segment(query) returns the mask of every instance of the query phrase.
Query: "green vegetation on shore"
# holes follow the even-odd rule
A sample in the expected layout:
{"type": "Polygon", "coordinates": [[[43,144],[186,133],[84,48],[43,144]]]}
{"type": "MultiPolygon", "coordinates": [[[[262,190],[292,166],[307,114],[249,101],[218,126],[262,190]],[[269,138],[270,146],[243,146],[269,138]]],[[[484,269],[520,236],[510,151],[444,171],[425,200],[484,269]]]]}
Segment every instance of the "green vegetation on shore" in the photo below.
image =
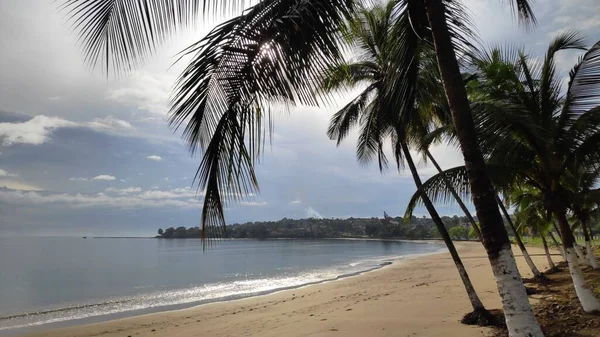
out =
{"type": "MultiPolygon", "coordinates": [[[[384,213],[384,218],[373,217],[369,218],[349,218],[343,219],[337,218],[321,219],[317,218],[297,219],[284,218],[277,221],[259,221],[227,225],[227,238],[246,238],[257,239],[280,238],[305,239],[338,238],[423,239],[441,239],[440,235],[436,228],[432,219],[424,216],[420,217],[412,216],[409,222],[400,217],[391,217],[384,213]]],[[[441,216],[441,218],[453,240],[477,240],[477,234],[470,226],[467,217],[454,216],[441,216]]],[[[201,238],[201,228],[178,226],[158,230],[157,238],[171,238],[175,239],[188,238],[194,239],[201,238]]],[[[537,232],[524,230],[523,240],[526,244],[541,246],[542,242],[537,232]]],[[[595,235],[600,235],[600,223],[591,231],[595,235]]],[[[595,241],[600,245],[600,238],[595,241]]]]}
{"type": "MultiPolygon", "coordinates": [[[[309,239],[314,238],[391,238],[414,239],[439,239],[440,235],[435,227],[432,219],[427,217],[411,217],[410,221],[405,221],[400,217],[390,217],[385,214],[383,218],[373,217],[369,218],[325,219],[312,218],[304,219],[290,219],[286,218],[276,221],[259,221],[227,225],[227,238],[252,238],[256,239],[283,238],[309,239]]],[[[467,217],[443,216],[443,220],[454,239],[476,239],[476,234],[469,228],[467,217]]],[[[159,228],[157,237],[164,238],[201,238],[201,229],[197,227],[179,227],[175,228],[170,227],[164,230],[159,228]]]]}

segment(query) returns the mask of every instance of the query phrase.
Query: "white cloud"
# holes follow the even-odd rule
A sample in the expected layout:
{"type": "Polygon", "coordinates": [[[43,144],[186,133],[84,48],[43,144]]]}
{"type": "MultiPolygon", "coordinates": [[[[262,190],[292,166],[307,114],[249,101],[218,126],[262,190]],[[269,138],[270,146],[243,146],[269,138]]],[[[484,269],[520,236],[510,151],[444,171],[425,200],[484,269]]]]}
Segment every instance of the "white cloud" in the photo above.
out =
{"type": "Polygon", "coordinates": [[[103,192],[93,195],[89,195],[78,193],[74,194],[58,193],[51,194],[32,191],[6,190],[0,190],[0,202],[4,202],[12,204],[38,205],[43,204],[56,204],[79,208],[100,207],[116,207],[124,209],[137,208],[162,207],[197,208],[202,208],[202,203],[196,198],[196,194],[190,188],[178,188],[170,190],[152,191],[144,191],[138,187],[132,187],[124,189],[120,189],[108,188],[103,192]]]}
{"type": "Polygon", "coordinates": [[[128,79],[120,83],[121,87],[116,89],[109,90],[107,93],[107,99],[135,107],[139,110],[146,111],[156,116],[166,116],[168,109],[168,101],[172,85],[175,81],[175,77],[170,75],[162,75],[147,73],[149,72],[138,71],[130,76],[128,79]]]}
{"type": "Polygon", "coordinates": [[[97,175],[99,176],[95,176],[92,180],[99,181],[112,181],[116,179],[116,177],[109,175],[97,175]]]}
{"type": "Polygon", "coordinates": [[[0,169],[0,177],[16,177],[19,175],[11,173],[10,173],[2,169],[0,169]]]}
{"type": "Polygon", "coordinates": [[[157,155],[152,155],[145,157],[150,160],[157,161],[162,161],[163,159],[163,158],[157,155]]]}
{"type": "Polygon", "coordinates": [[[143,190],[139,187],[132,187],[120,189],[111,187],[110,187],[106,189],[105,188],[105,192],[112,193],[114,193],[122,195],[136,193],[140,192],[143,190]]]}
{"type": "Polygon", "coordinates": [[[110,115],[102,119],[98,118],[94,118],[91,122],[83,123],[82,125],[98,131],[106,131],[113,132],[133,129],[133,126],[129,122],[116,118],[110,115]]]}
{"type": "Polygon", "coordinates": [[[32,185],[12,180],[0,180],[0,188],[2,187],[14,190],[23,191],[42,191],[43,189],[37,186],[32,185]]]}
{"type": "Polygon", "coordinates": [[[7,146],[18,144],[40,145],[49,141],[51,134],[57,129],[71,127],[71,128],[78,127],[88,128],[96,131],[112,133],[121,132],[134,129],[132,125],[126,121],[118,119],[112,116],[108,116],[102,119],[96,118],[89,122],[75,122],[56,117],[51,117],[43,115],[38,115],[24,122],[4,123],[0,123],[0,137],[2,145],[7,146]]]}
{"type": "Polygon", "coordinates": [[[78,208],[105,207],[115,207],[123,209],[140,208],[168,207],[191,208],[197,208],[202,207],[201,203],[194,200],[182,199],[147,199],[141,198],[137,195],[124,195],[112,196],[101,193],[94,195],[87,195],[79,193],[75,194],[44,194],[32,191],[0,190],[0,201],[4,203],[33,205],[48,204],[60,204],[78,208]]]}
{"type": "Polygon", "coordinates": [[[48,100],[53,101],[58,101],[62,98],[59,96],[53,96],[48,98],[50,99],[48,100]]]}
{"type": "Polygon", "coordinates": [[[87,178],[79,177],[72,177],[67,180],[72,181],[88,181],[88,179],[87,178]]]}
{"type": "Polygon", "coordinates": [[[266,202],[244,202],[244,201],[239,204],[243,206],[258,207],[262,206],[266,206],[269,204],[266,202]]]}
{"type": "Polygon", "coordinates": [[[39,145],[44,143],[49,140],[49,136],[55,129],[63,127],[73,127],[77,125],[76,123],[56,117],[51,117],[40,115],[24,122],[10,123],[0,123],[0,138],[2,138],[2,145],[7,146],[18,144],[24,144],[39,145]]]}

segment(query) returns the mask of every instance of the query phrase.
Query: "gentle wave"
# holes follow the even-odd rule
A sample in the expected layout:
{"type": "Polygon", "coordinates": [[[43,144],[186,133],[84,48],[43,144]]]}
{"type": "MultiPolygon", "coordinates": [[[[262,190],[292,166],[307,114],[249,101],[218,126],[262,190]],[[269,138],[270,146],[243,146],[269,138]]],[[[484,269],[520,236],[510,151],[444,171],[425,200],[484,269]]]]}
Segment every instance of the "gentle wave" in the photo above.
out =
{"type": "Polygon", "coordinates": [[[155,308],[170,307],[189,304],[189,306],[206,303],[248,297],[337,279],[376,269],[392,263],[391,261],[402,257],[392,258],[388,257],[374,258],[352,262],[343,267],[338,267],[315,270],[288,275],[284,274],[276,276],[194,286],[189,288],[148,292],[136,296],[113,299],[97,303],[85,303],[62,308],[8,315],[0,318],[0,330],[11,330],[37,326],[47,324],[109,315],[120,314],[155,308]]]}

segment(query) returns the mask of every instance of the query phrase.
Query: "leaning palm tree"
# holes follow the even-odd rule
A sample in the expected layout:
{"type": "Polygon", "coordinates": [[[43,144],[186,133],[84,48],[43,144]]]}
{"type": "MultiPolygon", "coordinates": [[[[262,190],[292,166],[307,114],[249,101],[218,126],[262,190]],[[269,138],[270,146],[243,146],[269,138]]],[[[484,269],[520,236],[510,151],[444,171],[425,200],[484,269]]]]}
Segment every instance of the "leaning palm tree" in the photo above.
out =
{"type": "Polygon", "coordinates": [[[592,248],[589,224],[592,219],[594,212],[600,204],[600,189],[596,187],[600,181],[600,167],[595,167],[590,170],[580,172],[576,172],[573,176],[569,176],[566,180],[567,189],[571,203],[570,207],[576,220],[574,224],[580,226],[584,236],[586,247],[586,259],[588,264],[594,269],[600,269],[592,248]]]}
{"type": "Polygon", "coordinates": [[[530,228],[536,231],[540,236],[549,267],[550,267],[549,271],[555,271],[557,268],[551,257],[548,244],[546,237],[551,228],[550,222],[545,218],[545,214],[538,209],[532,208],[519,208],[515,214],[516,221],[519,228],[530,228]]]}
{"type": "MultiPolygon", "coordinates": [[[[503,178],[509,177],[508,186],[520,183],[525,183],[539,190],[546,211],[557,218],[563,244],[577,295],[585,312],[600,311],[600,303],[586,284],[580,269],[574,247],[575,241],[567,218],[568,210],[573,201],[565,179],[575,172],[600,166],[600,149],[597,145],[600,138],[600,48],[600,42],[591,47],[580,59],[570,73],[570,79],[565,95],[561,94],[561,78],[557,75],[554,60],[558,51],[573,49],[586,50],[582,40],[577,33],[569,32],[559,35],[550,44],[543,62],[535,63],[523,52],[501,54],[498,50],[480,55],[474,59],[474,66],[484,70],[486,64],[494,60],[493,54],[505,55],[508,73],[481,72],[480,85],[495,84],[486,87],[491,104],[486,112],[477,117],[479,143],[484,150],[489,164],[496,169],[488,170],[495,173],[494,182],[498,185],[503,178]],[[506,119],[510,126],[507,134],[499,132],[496,122],[500,118],[506,119]],[[494,104],[505,106],[497,111],[493,109],[494,104]],[[510,116],[516,111],[521,117],[517,119],[510,116]],[[501,87],[496,83],[505,83],[501,87]]],[[[465,183],[466,170],[463,166],[441,175],[459,184],[465,183]]],[[[424,185],[424,192],[434,193],[431,189],[444,187],[439,176],[424,185]]]]}
{"type": "MultiPolygon", "coordinates": [[[[407,164],[417,187],[421,187],[421,181],[409,149],[409,143],[419,138],[419,134],[424,132],[430,122],[427,117],[441,113],[444,119],[444,110],[438,108],[445,105],[442,89],[438,79],[438,74],[430,45],[411,34],[407,37],[405,33],[411,29],[408,15],[405,11],[399,16],[395,16],[395,0],[371,7],[361,7],[344,27],[344,41],[352,52],[352,57],[331,65],[324,74],[321,90],[324,94],[352,89],[361,86],[365,89],[340,110],[333,115],[329,129],[328,135],[340,144],[354,127],[361,126],[357,144],[357,157],[360,162],[367,163],[376,157],[381,171],[388,162],[382,145],[390,140],[395,152],[395,159],[399,169],[407,164]],[[402,80],[406,83],[398,83],[399,77],[386,75],[402,68],[403,55],[397,55],[397,46],[401,43],[410,43],[413,47],[414,55],[409,56],[413,61],[410,68],[405,71],[402,80]],[[406,88],[411,91],[411,100],[399,106],[385,94],[393,86],[406,88]]],[[[494,317],[485,309],[474,288],[463,264],[446,228],[435,208],[427,196],[423,195],[424,204],[449,251],[458,271],[474,311],[466,315],[462,322],[489,326],[494,317]]]]}
{"type": "Polygon", "coordinates": [[[516,242],[518,246],[521,251],[526,262],[533,274],[535,279],[540,280],[544,280],[546,279],[536,266],[533,261],[523,242],[520,234],[517,229],[517,227],[514,223],[511,217],[506,208],[505,203],[506,201],[501,200],[499,196],[498,198],[497,196],[498,204],[514,236],[516,242]]]}
{"type": "MultiPolygon", "coordinates": [[[[336,44],[340,23],[353,12],[357,1],[347,0],[263,0],[217,27],[186,52],[195,56],[176,84],[171,109],[173,126],[185,124],[184,135],[193,151],[201,149],[203,157],[196,176],[199,188],[205,190],[202,218],[203,237],[224,235],[225,222],[223,212],[225,203],[239,200],[258,189],[254,166],[260,155],[263,132],[269,123],[268,113],[272,101],[293,104],[315,104],[310,87],[324,66],[341,55],[336,44]]],[[[495,201],[495,194],[488,178],[484,161],[476,141],[474,124],[459,68],[453,42],[462,38],[457,28],[464,23],[464,11],[457,10],[460,1],[436,0],[398,0],[398,11],[406,11],[410,5],[411,23],[427,24],[432,32],[439,67],[463,154],[468,166],[469,178],[485,247],[498,283],[510,336],[543,336],[526,300],[526,291],[520,280],[508,237],[495,201]]],[[[62,0],[63,6],[79,34],[87,63],[120,72],[132,69],[159,45],[180,28],[192,25],[201,13],[216,13],[227,8],[238,13],[243,0],[156,0],[140,1],[118,0],[62,0]]],[[[527,21],[532,19],[529,0],[511,0],[520,16],[527,21]]]]}
{"type": "Polygon", "coordinates": [[[519,186],[513,188],[510,192],[511,203],[515,208],[515,220],[519,229],[523,231],[527,229],[538,233],[541,239],[550,269],[552,271],[556,270],[556,266],[553,261],[550,255],[548,244],[546,237],[551,235],[552,224],[551,223],[552,219],[548,219],[541,200],[535,190],[519,186]]]}

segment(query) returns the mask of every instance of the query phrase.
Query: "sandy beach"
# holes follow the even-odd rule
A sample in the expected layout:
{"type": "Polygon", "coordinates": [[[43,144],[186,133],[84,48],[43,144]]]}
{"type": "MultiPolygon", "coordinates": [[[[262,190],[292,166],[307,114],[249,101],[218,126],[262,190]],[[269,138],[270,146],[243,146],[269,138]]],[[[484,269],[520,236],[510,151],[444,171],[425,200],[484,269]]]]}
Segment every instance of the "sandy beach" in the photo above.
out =
{"type": "MultiPolygon", "coordinates": [[[[471,308],[449,254],[443,253],[397,262],[384,268],[357,276],[253,298],[204,305],[189,309],[140,316],[101,323],[33,333],[29,337],[73,337],[90,336],[123,337],[169,336],[176,337],[209,336],[362,336],[376,337],[391,336],[462,336],[486,336],[488,329],[462,325],[459,321],[471,308]]],[[[480,243],[459,243],[459,251],[479,295],[488,309],[501,308],[495,282],[484,249],[480,243]]],[[[541,248],[529,248],[535,262],[542,271],[548,268],[545,256],[541,248]]],[[[523,277],[532,277],[517,248],[513,247],[523,277]]],[[[560,256],[554,255],[554,261],[560,261],[560,256]]]]}

